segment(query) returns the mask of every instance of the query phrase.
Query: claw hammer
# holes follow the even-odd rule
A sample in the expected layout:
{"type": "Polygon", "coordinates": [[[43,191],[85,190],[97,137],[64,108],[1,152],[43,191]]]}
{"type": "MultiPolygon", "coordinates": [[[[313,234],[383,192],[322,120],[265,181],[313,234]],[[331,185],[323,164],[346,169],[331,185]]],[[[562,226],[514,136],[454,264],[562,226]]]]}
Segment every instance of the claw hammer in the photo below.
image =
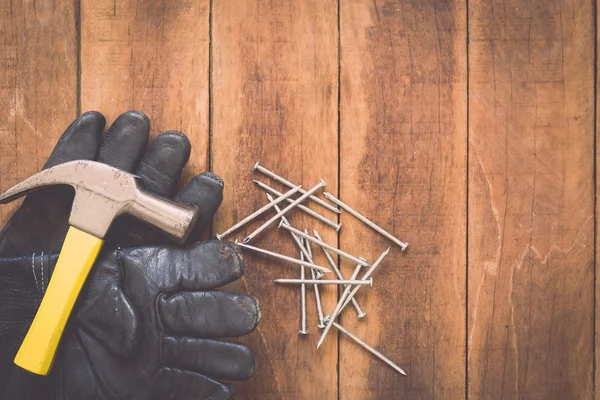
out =
{"type": "Polygon", "coordinates": [[[42,171],[26,179],[0,195],[0,203],[7,203],[37,189],[53,185],[70,185],[76,190],[69,221],[70,226],[65,238],[53,275],[29,330],[16,355],[14,362],[22,368],[39,375],[47,375],[50,371],[61,336],[78,295],[103,244],[105,235],[114,219],[121,214],[129,214],[161,229],[180,241],[185,241],[199,213],[197,208],[180,202],[175,202],[144,191],[141,180],[136,176],[108,165],[92,161],[72,161],[42,171]]]}

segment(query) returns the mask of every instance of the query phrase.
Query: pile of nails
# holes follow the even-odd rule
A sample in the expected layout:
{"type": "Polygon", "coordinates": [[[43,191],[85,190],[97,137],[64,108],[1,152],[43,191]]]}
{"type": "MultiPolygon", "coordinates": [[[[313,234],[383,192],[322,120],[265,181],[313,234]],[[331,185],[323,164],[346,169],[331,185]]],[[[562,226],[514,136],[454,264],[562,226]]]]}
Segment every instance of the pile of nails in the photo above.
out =
{"type": "Polygon", "coordinates": [[[360,320],[366,315],[355,298],[356,293],[364,286],[373,286],[372,274],[383,261],[391,249],[386,250],[371,264],[364,258],[355,256],[325,242],[315,229],[312,236],[308,231],[294,228],[285,216],[297,208],[338,231],[342,226],[301,204],[306,201],[312,201],[338,214],[344,211],[350,214],[400,247],[403,252],[408,245],[329,193],[324,192],[325,200],[315,195],[327,185],[322,179],[309,190],[304,190],[301,185],[296,185],[256,162],[253,169],[289,188],[288,192],[282,193],[261,181],[253,180],[256,185],[267,192],[268,203],[238,222],[222,233],[216,235],[219,240],[229,235],[268,210],[275,209],[276,214],[247,236],[241,242],[234,240],[240,247],[300,266],[300,279],[274,279],[276,284],[291,284],[300,285],[301,313],[299,334],[307,335],[306,298],[306,285],[313,285],[319,322],[318,328],[323,329],[317,348],[321,346],[332,326],[334,327],[401,374],[406,375],[405,371],[387,357],[355,335],[336,321],[345,307],[351,303],[360,320]],[[268,228],[277,223],[280,228],[289,232],[299,251],[299,258],[291,257],[248,244],[268,228]],[[321,284],[343,285],[344,290],[331,314],[324,316],[319,290],[321,284]],[[357,265],[350,279],[344,279],[330,252],[350,260],[357,265]],[[314,264],[311,244],[315,244],[322,249],[327,260],[334,272],[334,279],[322,279],[326,273],[331,273],[331,269],[314,264]],[[279,204],[285,201],[289,204],[282,209],[279,204]],[[306,268],[310,269],[310,278],[306,278],[306,268]],[[367,269],[359,279],[362,268],[367,269]],[[301,194],[296,198],[292,198],[296,194],[301,194]]]}

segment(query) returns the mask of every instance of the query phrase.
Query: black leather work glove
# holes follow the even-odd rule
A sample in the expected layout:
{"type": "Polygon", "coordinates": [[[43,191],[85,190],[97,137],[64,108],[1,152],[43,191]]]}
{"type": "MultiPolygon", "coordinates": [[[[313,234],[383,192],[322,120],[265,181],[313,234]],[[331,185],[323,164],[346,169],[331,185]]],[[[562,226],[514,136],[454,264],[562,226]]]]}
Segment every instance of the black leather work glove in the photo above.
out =
{"type": "MultiPolygon", "coordinates": [[[[0,234],[0,399],[228,399],[234,395],[234,386],[217,380],[247,380],[254,372],[254,356],[246,346],[216,339],[247,334],[255,328],[260,316],[257,300],[250,296],[213,290],[238,278],[243,274],[243,259],[236,245],[221,241],[197,242],[221,202],[223,183],[217,176],[206,172],[195,177],[175,198],[200,207],[201,216],[185,246],[175,246],[161,233],[141,222],[125,216],[116,221],[107,236],[104,247],[81,293],[62,339],[52,372],[48,377],[40,377],[26,372],[13,364],[14,357],[35,315],[67,230],[73,191],[67,187],[53,187],[31,193],[0,234]]],[[[191,150],[189,142],[180,132],[161,133],[145,152],[150,123],[143,113],[132,111],[121,115],[102,136],[105,120],[101,114],[93,112],[84,114],[70,125],[59,141],[44,168],[78,159],[94,159],[136,174],[144,181],[146,189],[170,197],[191,150]]]]}

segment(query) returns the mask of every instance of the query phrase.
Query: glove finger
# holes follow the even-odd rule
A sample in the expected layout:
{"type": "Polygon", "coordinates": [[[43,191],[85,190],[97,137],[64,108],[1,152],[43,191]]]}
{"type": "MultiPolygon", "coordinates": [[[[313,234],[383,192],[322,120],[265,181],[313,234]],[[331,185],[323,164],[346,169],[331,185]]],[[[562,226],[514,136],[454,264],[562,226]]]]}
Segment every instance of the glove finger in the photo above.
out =
{"type": "Polygon", "coordinates": [[[260,318],[260,313],[257,299],[249,295],[218,291],[207,291],[203,292],[189,292],[177,293],[171,296],[160,295],[158,306],[158,311],[166,332],[182,336],[205,338],[234,337],[249,334],[256,328],[260,318]]]}
{"type": "Polygon", "coordinates": [[[167,196],[172,193],[184,167],[188,160],[190,155],[191,145],[188,138],[180,132],[174,131],[166,131],[157,136],[151,144],[149,149],[143,156],[137,169],[136,174],[141,178],[144,183],[145,189],[163,196],[167,196]]]}
{"type": "Polygon", "coordinates": [[[200,214],[196,224],[188,238],[188,242],[194,242],[198,240],[202,234],[207,228],[214,215],[222,202],[224,184],[221,178],[210,172],[204,172],[194,177],[182,191],[177,195],[177,199],[185,202],[189,204],[198,206],[200,214]]]}
{"type": "Polygon", "coordinates": [[[237,245],[224,241],[209,241],[198,243],[189,248],[144,247],[139,248],[125,249],[121,252],[126,282],[131,287],[135,287],[137,278],[141,281],[150,279],[159,291],[166,293],[175,293],[183,291],[195,291],[210,290],[227,284],[236,280],[242,276],[244,261],[237,245]]]}
{"type": "Polygon", "coordinates": [[[58,141],[43,168],[46,169],[67,162],[77,160],[93,160],[96,156],[99,138],[105,126],[106,121],[102,113],[91,111],[83,114],[71,123],[58,141]]]}
{"type": "Polygon", "coordinates": [[[205,376],[194,372],[181,370],[175,368],[163,367],[160,371],[157,378],[157,387],[154,393],[154,399],[159,400],[163,400],[167,399],[174,400],[196,400],[200,399],[213,400],[222,400],[231,399],[235,393],[230,385],[223,384],[205,376]]]}
{"type": "MultiPolygon", "coordinates": [[[[57,355],[57,359],[53,368],[53,373],[55,377],[55,386],[54,390],[60,393],[66,393],[64,398],[73,399],[95,399],[106,398],[101,380],[98,377],[97,372],[90,360],[95,358],[98,360],[109,362],[105,364],[102,372],[107,373],[110,377],[113,372],[118,370],[113,363],[117,357],[107,357],[102,345],[94,341],[85,331],[81,330],[77,333],[73,333],[65,340],[61,344],[61,350],[57,355]],[[63,378],[68,375],[68,379],[63,378]]],[[[120,382],[117,380],[112,380],[112,382],[120,382]]],[[[46,397],[37,397],[41,399],[46,397]]]]}
{"type": "MultiPolygon", "coordinates": [[[[167,131],[157,136],[152,142],[149,149],[143,156],[136,170],[136,175],[140,177],[144,184],[145,189],[152,192],[166,197],[170,195],[175,187],[182,170],[189,158],[191,146],[186,136],[176,131],[167,131]]],[[[157,229],[129,215],[121,215],[112,225],[108,244],[113,247],[118,246],[129,247],[159,243],[165,241],[165,236],[157,229]]]]}
{"type": "Polygon", "coordinates": [[[102,343],[114,354],[124,356],[130,355],[133,350],[139,334],[139,328],[134,309],[120,288],[115,285],[107,285],[105,293],[101,296],[96,294],[92,299],[86,299],[86,305],[82,307],[77,317],[78,321],[89,330],[92,335],[102,343]]]}
{"type": "Polygon", "coordinates": [[[227,380],[240,381],[249,379],[253,375],[255,368],[255,356],[248,346],[236,343],[225,342],[209,339],[201,339],[169,336],[164,338],[162,350],[163,354],[163,360],[166,365],[197,372],[218,380],[227,380]]]}
{"type": "Polygon", "coordinates": [[[102,162],[123,170],[130,172],[134,171],[142,155],[149,136],[150,122],[146,115],[139,111],[127,111],[120,115],[113,123],[102,138],[98,154],[98,161],[102,162]]]}

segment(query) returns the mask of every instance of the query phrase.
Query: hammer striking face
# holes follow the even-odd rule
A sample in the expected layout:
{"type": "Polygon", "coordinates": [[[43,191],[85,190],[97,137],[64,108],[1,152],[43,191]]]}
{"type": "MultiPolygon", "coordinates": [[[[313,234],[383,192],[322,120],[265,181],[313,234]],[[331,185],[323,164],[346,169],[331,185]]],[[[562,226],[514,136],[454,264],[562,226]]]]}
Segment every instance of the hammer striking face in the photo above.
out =
{"type": "Polygon", "coordinates": [[[121,214],[130,214],[163,230],[181,241],[186,239],[198,216],[197,208],[163,198],[141,190],[141,181],[133,175],[105,164],[92,161],[71,161],[37,173],[0,195],[0,203],[6,203],[25,195],[31,191],[53,185],[70,185],[76,190],[69,222],[71,226],[67,234],[51,280],[30,328],[15,358],[15,363],[28,371],[46,376],[51,368],[61,336],[78,295],[102,246],[104,237],[114,219],[121,214]]]}

